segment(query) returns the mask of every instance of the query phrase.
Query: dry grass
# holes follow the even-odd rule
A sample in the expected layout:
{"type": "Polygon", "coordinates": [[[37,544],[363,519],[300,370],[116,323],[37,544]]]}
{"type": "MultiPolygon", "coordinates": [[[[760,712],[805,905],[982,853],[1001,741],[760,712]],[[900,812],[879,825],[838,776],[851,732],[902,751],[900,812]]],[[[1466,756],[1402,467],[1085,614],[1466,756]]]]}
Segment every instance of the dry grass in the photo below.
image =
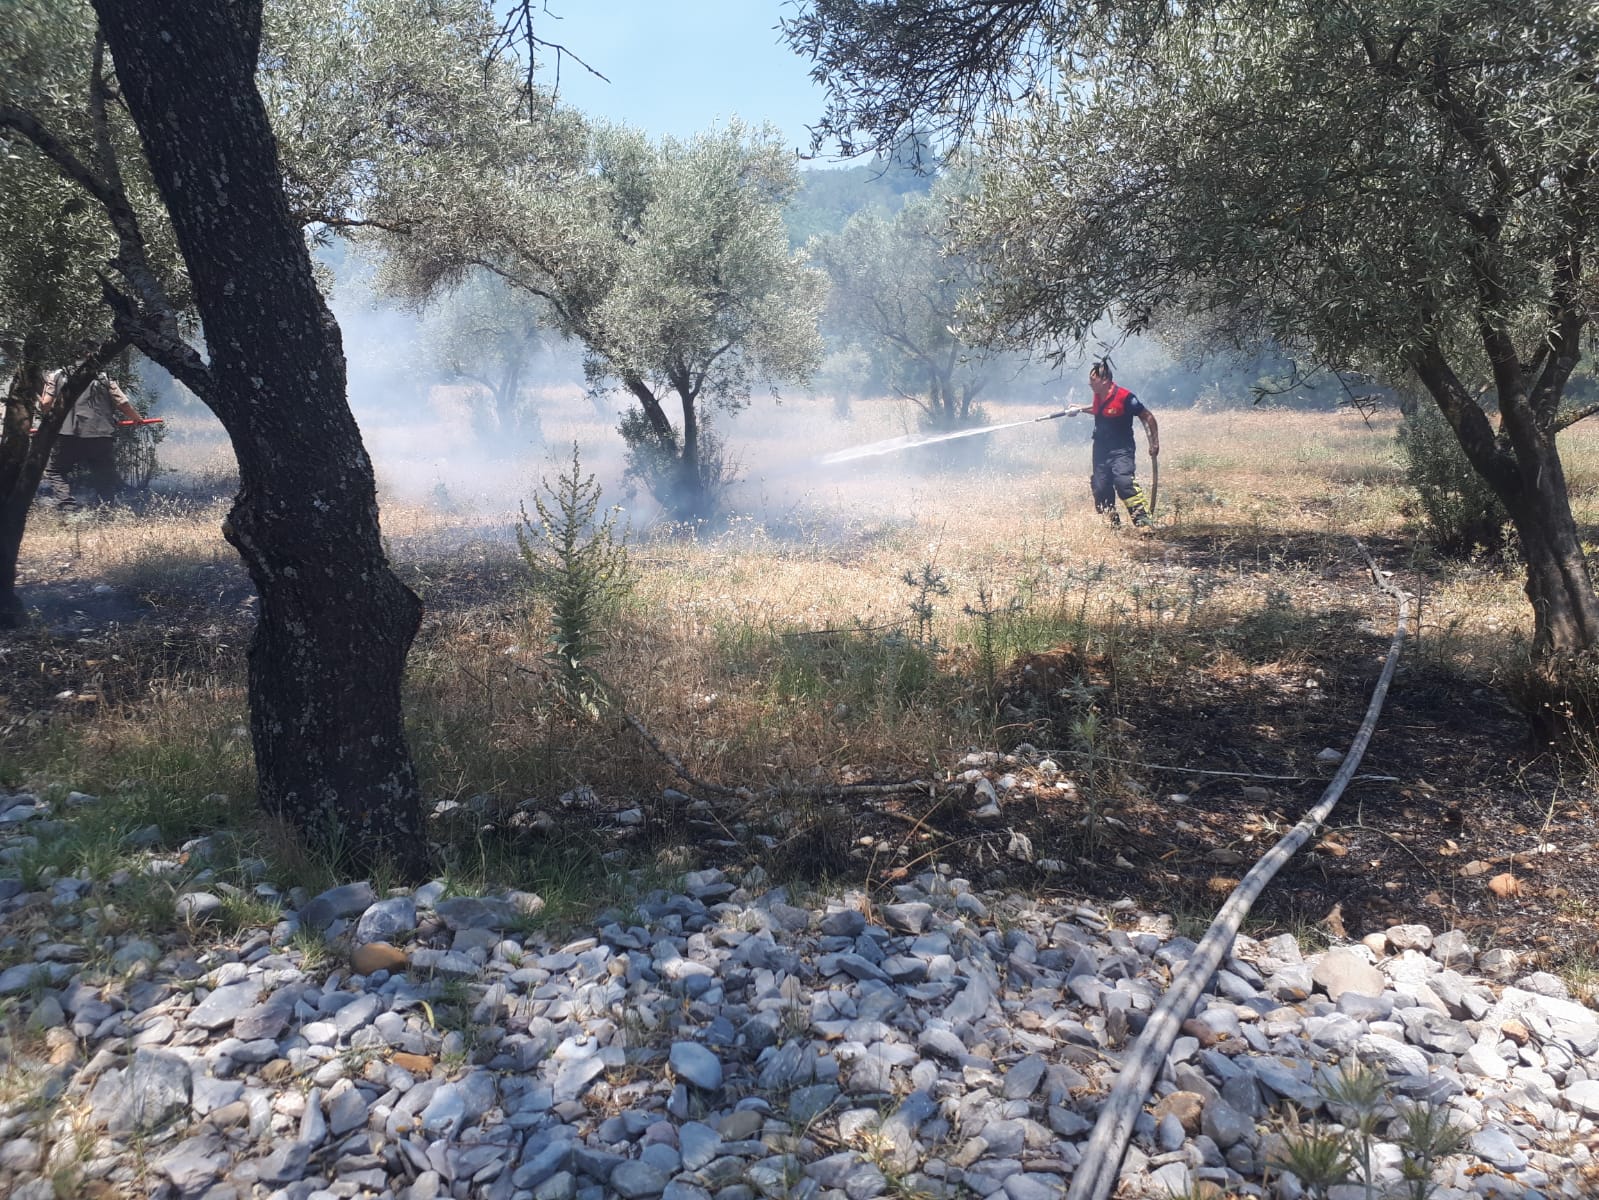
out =
{"type": "MultiPolygon", "coordinates": [[[[1150,538],[1108,528],[1090,509],[1086,422],[1056,421],[965,443],[974,463],[953,469],[925,451],[820,468],[816,455],[905,432],[900,405],[857,403],[850,424],[829,421],[825,402],[789,402],[739,419],[728,436],[749,477],[733,502],[747,513],[710,532],[640,535],[633,546],[638,582],[599,669],[621,699],[700,775],[734,786],[848,781],[949,768],[969,748],[1060,742],[1064,730],[995,706],[987,686],[1018,657],[1068,645],[1083,663],[1099,663],[1080,711],[1136,721],[1142,696],[1176,703],[1226,689],[1260,692],[1263,729],[1284,680],[1307,671],[1332,623],[1389,622],[1385,604],[1361,592],[1350,536],[1359,536],[1422,597],[1422,652],[1430,661],[1486,678],[1514,672],[1530,620],[1517,576],[1485,565],[1440,564],[1413,550],[1390,418],[1252,411],[1162,413],[1161,531],[1150,538]],[[948,578],[923,642],[916,638],[902,576],[930,564],[948,578]],[[996,610],[985,655],[979,594],[996,610]]],[[[409,696],[414,747],[433,799],[546,802],[585,784],[614,806],[657,796],[670,774],[618,723],[574,723],[553,706],[539,664],[547,631],[536,599],[525,592],[510,536],[515,506],[547,463],[513,462],[445,477],[457,435],[392,429],[373,438],[386,495],[416,496],[444,484],[450,511],[404,499],[385,503],[384,530],[395,561],[430,606],[412,657],[409,696]],[[406,458],[423,446],[443,459],[406,458]]],[[[249,790],[241,663],[252,597],[219,527],[226,504],[183,502],[90,522],[37,521],[24,548],[24,579],[37,586],[102,581],[141,607],[103,655],[136,655],[139,669],[115,668],[98,683],[100,703],[54,708],[48,720],[15,720],[5,742],[16,764],[9,774],[106,787],[125,777],[155,779],[171,793],[249,790]]],[[[615,434],[578,394],[551,396],[541,423],[554,451],[574,437],[595,450],[585,458],[617,496],[615,434]]],[[[1580,522],[1599,521],[1599,438],[1581,426],[1567,435],[1568,469],[1580,522]]],[[[215,443],[191,431],[178,459],[218,477],[215,443]]],[[[676,835],[673,814],[659,813],[668,841],[676,835]]],[[[1007,408],[996,421],[1035,415],[1007,408]]]]}

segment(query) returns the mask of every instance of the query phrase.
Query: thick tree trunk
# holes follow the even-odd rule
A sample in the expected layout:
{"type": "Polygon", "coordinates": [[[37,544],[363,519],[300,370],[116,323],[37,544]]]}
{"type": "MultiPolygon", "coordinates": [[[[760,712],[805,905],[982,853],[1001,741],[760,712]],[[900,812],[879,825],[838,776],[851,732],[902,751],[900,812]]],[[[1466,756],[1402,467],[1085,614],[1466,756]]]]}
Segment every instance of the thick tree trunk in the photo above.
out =
{"type": "Polygon", "coordinates": [[[28,516],[44,467],[44,459],[33,452],[31,429],[35,401],[42,385],[43,374],[39,363],[25,360],[17,364],[9,384],[0,436],[0,628],[17,628],[24,622],[26,614],[16,589],[19,554],[28,516]]]}
{"type": "Polygon", "coordinates": [[[1510,381],[1501,384],[1502,419],[1511,450],[1501,445],[1489,420],[1437,349],[1422,354],[1412,365],[1454,430],[1473,468],[1493,488],[1515,525],[1527,563],[1526,593],[1534,611],[1533,651],[1541,660],[1572,656],[1599,648],[1599,604],[1571,508],[1554,428],[1540,428],[1540,422],[1510,381]]]}
{"type": "MultiPolygon", "coordinates": [[[[495,396],[496,414],[500,432],[505,435],[519,434],[521,427],[520,413],[518,401],[523,363],[518,359],[507,364],[495,396]]],[[[508,447],[514,452],[521,448],[508,447]]]]}
{"type": "Polygon", "coordinates": [[[941,378],[935,373],[930,372],[929,391],[929,401],[932,428],[936,430],[946,430],[953,427],[952,415],[947,408],[941,378]]]}
{"type": "Polygon", "coordinates": [[[392,573],[381,546],[373,471],[347,403],[341,336],[315,285],[306,248],[283,197],[276,147],[254,80],[260,0],[95,0],[124,97],[138,128],[187,265],[211,356],[204,398],[228,430],[238,460],[242,485],[223,532],[240,553],[260,594],[260,617],[248,657],[251,718],[260,802],[357,871],[387,860],[406,878],[417,879],[428,867],[418,783],[402,726],[401,685],[406,655],[420,622],[420,602],[392,573]]]}
{"type": "Polygon", "coordinates": [[[929,369],[930,416],[932,427],[939,431],[953,431],[961,426],[967,414],[962,406],[959,394],[952,377],[952,370],[935,363],[929,369]]]}
{"type": "Polygon", "coordinates": [[[701,468],[699,424],[695,399],[689,395],[680,394],[683,416],[683,440],[679,466],[681,482],[679,486],[681,501],[677,515],[686,520],[703,520],[710,516],[710,500],[701,468]]]}
{"type": "Polygon", "coordinates": [[[699,467],[699,433],[695,402],[687,385],[677,388],[683,407],[684,429],[681,443],[659,399],[645,382],[637,377],[624,377],[623,383],[639,401],[660,453],[660,461],[670,464],[672,488],[670,496],[656,497],[679,520],[695,520],[709,515],[709,499],[699,467]]]}
{"type": "Polygon", "coordinates": [[[961,415],[963,422],[970,419],[977,395],[981,392],[984,386],[984,381],[980,379],[974,382],[969,382],[961,386],[961,415]]]}
{"type": "Polygon", "coordinates": [[[1533,651],[1537,657],[1568,657],[1599,647],[1599,605],[1570,504],[1553,432],[1537,436],[1534,446],[1523,446],[1517,456],[1521,485],[1514,494],[1500,496],[1516,528],[1527,565],[1526,593],[1534,611],[1533,651]]]}
{"type": "Polygon", "coordinates": [[[639,402],[657,442],[664,449],[676,450],[676,434],[659,401],[650,388],[640,377],[624,377],[624,384],[639,402]]]}
{"type": "Polygon", "coordinates": [[[17,590],[17,582],[20,547],[25,531],[29,507],[17,503],[15,497],[8,494],[0,502],[0,629],[19,629],[27,619],[26,609],[17,590]]]}
{"type": "Polygon", "coordinates": [[[1568,330],[1560,339],[1568,349],[1555,353],[1533,395],[1519,360],[1513,362],[1514,375],[1495,364],[1496,377],[1508,377],[1500,389],[1503,428],[1513,450],[1519,473],[1521,505],[1505,504],[1519,530],[1528,564],[1527,594],[1535,612],[1534,651],[1540,658],[1561,659],[1599,648],[1599,603],[1572,510],[1554,423],[1566,381],[1576,364],[1576,330],[1568,330]]]}

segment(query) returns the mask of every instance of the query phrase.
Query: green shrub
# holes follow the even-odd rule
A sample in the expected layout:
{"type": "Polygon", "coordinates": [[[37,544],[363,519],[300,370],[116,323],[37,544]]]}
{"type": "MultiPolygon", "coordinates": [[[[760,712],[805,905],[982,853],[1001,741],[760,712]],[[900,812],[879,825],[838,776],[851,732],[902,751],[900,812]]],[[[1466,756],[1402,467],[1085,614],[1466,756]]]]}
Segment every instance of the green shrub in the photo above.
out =
{"type": "Polygon", "coordinates": [[[1535,738],[1573,756],[1586,774],[1599,778],[1599,652],[1589,651],[1576,655],[1562,656],[1529,664],[1511,683],[1512,694],[1529,716],[1535,738]]]}
{"type": "Polygon", "coordinates": [[[723,440],[704,420],[698,429],[697,460],[692,466],[684,461],[682,447],[675,435],[671,446],[661,443],[643,412],[633,409],[624,414],[618,427],[626,446],[626,475],[644,486],[661,507],[679,521],[693,521],[711,518],[719,507],[721,496],[738,476],[738,465],[729,459],[723,440]]]}
{"type": "MultiPolygon", "coordinates": [[[[146,425],[142,426],[120,426],[116,431],[113,450],[117,473],[123,487],[137,493],[147,493],[154,479],[165,472],[159,461],[158,447],[165,437],[164,425],[146,425]]],[[[141,413],[146,412],[148,405],[136,399],[135,404],[141,413]]]]}
{"type": "Polygon", "coordinates": [[[1503,548],[1508,517],[1489,485],[1474,471],[1450,426],[1434,404],[1422,402],[1407,413],[1397,432],[1405,479],[1427,535],[1441,553],[1464,556],[1478,549],[1496,551],[1503,548]]]}

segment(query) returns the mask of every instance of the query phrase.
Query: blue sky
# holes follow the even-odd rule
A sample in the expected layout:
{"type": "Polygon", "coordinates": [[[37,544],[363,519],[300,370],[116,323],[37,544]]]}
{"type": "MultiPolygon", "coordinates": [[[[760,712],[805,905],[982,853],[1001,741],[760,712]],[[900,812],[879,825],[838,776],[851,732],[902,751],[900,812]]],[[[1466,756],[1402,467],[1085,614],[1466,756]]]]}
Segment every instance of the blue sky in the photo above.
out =
{"type": "Polygon", "coordinates": [[[824,108],[824,93],[808,79],[808,64],[780,42],[777,21],[792,10],[777,0],[547,0],[550,13],[538,26],[539,37],[567,46],[611,81],[603,83],[569,60],[563,62],[559,88],[564,101],[590,114],[639,126],[654,135],[686,137],[736,115],[755,125],[770,120],[790,147],[809,151],[807,124],[818,120],[824,108]]]}

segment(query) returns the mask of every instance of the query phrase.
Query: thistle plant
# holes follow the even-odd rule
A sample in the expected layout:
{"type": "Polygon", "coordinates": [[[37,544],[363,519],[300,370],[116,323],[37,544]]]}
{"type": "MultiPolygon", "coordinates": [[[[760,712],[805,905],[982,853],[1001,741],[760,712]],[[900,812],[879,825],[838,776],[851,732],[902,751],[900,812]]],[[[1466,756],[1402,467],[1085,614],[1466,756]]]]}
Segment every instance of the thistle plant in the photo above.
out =
{"type": "Polygon", "coordinates": [[[1378,1200],[1387,1194],[1379,1189],[1373,1167],[1373,1149],[1387,1126],[1385,1139],[1399,1148],[1400,1194],[1407,1200],[1428,1200],[1434,1191],[1433,1172],[1443,1160],[1460,1151],[1466,1140],[1466,1132],[1450,1121],[1447,1107],[1412,1101],[1390,1102],[1386,1076],[1371,1068],[1358,1066],[1322,1075],[1316,1089],[1339,1124],[1302,1123],[1296,1114],[1289,1117],[1276,1150],[1268,1157],[1268,1166],[1295,1175],[1312,1200],[1326,1200],[1334,1187],[1358,1181],[1367,1200],[1378,1200]]]}
{"type": "Polygon", "coordinates": [[[915,642],[930,650],[936,650],[937,644],[932,634],[932,623],[935,611],[933,598],[947,596],[951,590],[946,574],[931,562],[922,565],[918,571],[905,570],[902,575],[902,582],[913,591],[914,595],[908,606],[915,624],[915,642]]]}
{"type": "Polygon", "coordinates": [[[977,605],[963,605],[963,614],[976,619],[976,635],[979,663],[985,695],[992,699],[996,693],[999,664],[999,650],[1000,620],[1014,616],[1022,610],[1020,598],[1013,598],[1007,603],[998,603],[986,585],[979,584],[977,605]]]}

